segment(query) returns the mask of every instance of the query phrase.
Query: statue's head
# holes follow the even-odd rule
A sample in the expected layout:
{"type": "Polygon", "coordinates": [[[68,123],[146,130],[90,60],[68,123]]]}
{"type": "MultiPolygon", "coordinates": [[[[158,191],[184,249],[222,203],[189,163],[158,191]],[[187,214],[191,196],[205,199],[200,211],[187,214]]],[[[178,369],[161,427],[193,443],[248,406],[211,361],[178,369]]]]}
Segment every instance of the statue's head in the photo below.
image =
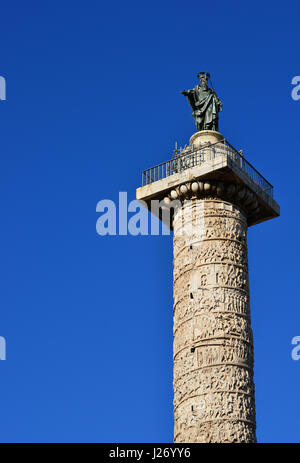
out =
{"type": "Polygon", "coordinates": [[[197,76],[199,79],[202,87],[207,88],[208,88],[208,80],[210,76],[211,75],[207,72],[199,72],[197,76]]]}

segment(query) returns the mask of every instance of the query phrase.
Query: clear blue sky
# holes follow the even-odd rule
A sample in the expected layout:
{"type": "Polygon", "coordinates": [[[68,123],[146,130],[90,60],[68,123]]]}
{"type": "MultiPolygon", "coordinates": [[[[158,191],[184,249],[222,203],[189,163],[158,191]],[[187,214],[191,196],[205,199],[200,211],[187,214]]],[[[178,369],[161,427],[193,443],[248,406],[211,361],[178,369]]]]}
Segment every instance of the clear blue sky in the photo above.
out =
{"type": "Polygon", "coordinates": [[[180,91],[195,85],[197,72],[209,70],[218,94],[224,104],[220,120],[220,131],[275,186],[275,197],[281,207],[281,218],[250,228],[248,237],[252,314],[255,348],[255,372],[258,436],[260,442],[300,441],[299,420],[300,398],[299,393],[300,363],[291,359],[291,338],[300,334],[299,281],[299,126],[300,102],[291,99],[291,78],[299,74],[299,2],[184,1],[117,2],[52,0],[48,2],[11,0],[1,4],[1,49],[0,74],[7,80],[7,101],[0,101],[1,187],[0,334],[7,339],[7,360],[0,362],[0,442],[171,442],[173,437],[172,406],[172,239],[164,236],[99,237],[96,232],[96,203],[105,198],[117,201],[119,191],[127,191],[130,200],[135,198],[135,188],[140,186],[141,170],[170,158],[175,140],[184,145],[195,130],[190,108],[180,91]]]}

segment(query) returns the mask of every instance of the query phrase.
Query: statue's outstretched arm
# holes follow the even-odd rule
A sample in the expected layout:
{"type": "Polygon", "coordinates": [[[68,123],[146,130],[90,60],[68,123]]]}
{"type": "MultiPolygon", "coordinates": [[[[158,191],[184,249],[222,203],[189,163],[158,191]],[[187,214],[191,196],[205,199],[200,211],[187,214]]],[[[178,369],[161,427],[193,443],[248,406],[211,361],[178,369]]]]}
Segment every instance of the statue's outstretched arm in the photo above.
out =
{"type": "Polygon", "coordinates": [[[192,89],[188,90],[184,90],[180,93],[183,94],[185,96],[191,95],[193,92],[194,94],[194,90],[192,89]]]}
{"type": "Polygon", "coordinates": [[[185,90],[181,92],[187,99],[189,104],[193,111],[195,111],[196,107],[195,90],[193,89],[189,89],[191,90],[185,90]]]}

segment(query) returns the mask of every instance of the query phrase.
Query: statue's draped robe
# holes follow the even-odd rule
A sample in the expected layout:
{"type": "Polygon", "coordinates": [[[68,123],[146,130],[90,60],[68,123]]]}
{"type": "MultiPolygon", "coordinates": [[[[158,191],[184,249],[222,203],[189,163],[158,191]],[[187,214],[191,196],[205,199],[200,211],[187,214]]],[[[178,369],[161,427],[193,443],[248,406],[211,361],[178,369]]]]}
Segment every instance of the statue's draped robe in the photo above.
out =
{"type": "Polygon", "coordinates": [[[190,105],[193,110],[193,115],[196,125],[198,131],[203,130],[218,130],[218,102],[214,94],[210,88],[206,89],[198,85],[193,89],[188,91],[186,95],[190,105]]]}

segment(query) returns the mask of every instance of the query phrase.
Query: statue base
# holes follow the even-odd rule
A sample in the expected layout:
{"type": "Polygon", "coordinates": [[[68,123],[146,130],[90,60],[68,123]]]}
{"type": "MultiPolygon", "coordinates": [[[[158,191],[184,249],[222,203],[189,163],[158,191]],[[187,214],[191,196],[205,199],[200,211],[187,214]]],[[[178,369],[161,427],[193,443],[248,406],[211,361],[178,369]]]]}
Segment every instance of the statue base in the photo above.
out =
{"type": "Polygon", "coordinates": [[[190,145],[194,147],[195,149],[205,146],[203,145],[211,144],[223,141],[225,139],[224,138],[219,132],[211,130],[203,130],[197,132],[191,136],[190,141],[190,145]]]}

